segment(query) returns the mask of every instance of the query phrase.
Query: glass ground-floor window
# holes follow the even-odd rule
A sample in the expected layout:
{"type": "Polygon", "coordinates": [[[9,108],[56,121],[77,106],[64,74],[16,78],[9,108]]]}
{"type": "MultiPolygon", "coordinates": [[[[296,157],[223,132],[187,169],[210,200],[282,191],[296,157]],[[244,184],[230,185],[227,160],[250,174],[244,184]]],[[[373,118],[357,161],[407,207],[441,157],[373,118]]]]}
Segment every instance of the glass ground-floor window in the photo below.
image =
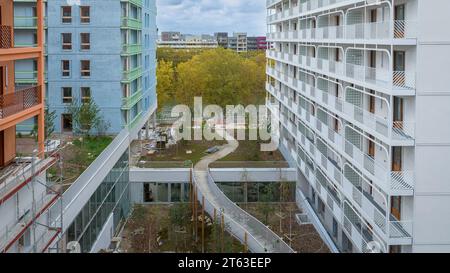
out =
{"type": "Polygon", "coordinates": [[[170,203],[185,202],[189,202],[189,195],[190,187],[189,183],[169,183],[171,182],[163,183],[149,182],[147,183],[142,183],[142,187],[143,200],[142,198],[143,203],[170,203]]]}

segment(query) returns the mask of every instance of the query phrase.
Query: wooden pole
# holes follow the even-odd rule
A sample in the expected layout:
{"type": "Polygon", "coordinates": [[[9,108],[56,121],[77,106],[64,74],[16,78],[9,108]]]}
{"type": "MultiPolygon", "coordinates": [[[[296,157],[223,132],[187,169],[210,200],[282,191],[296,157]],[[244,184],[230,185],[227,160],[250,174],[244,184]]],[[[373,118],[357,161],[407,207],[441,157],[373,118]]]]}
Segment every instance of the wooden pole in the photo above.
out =
{"type": "Polygon", "coordinates": [[[248,251],[248,236],[247,232],[245,232],[244,239],[244,253],[247,253],[248,251]]]}
{"type": "Polygon", "coordinates": [[[221,221],[222,219],[221,224],[221,252],[224,253],[224,215],[222,212],[221,217],[221,221]]]}
{"type": "Polygon", "coordinates": [[[197,208],[197,190],[195,186],[194,187],[194,220],[194,227],[195,241],[198,242],[198,225],[197,208]]]}
{"type": "Polygon", "coordinates": [[[202,253],[205,253],[205,221],[205,199],[203,195],[202,198],[202,232],[202,253]]]}
{"type": "Polygon", "coordinates": [[[214,254],[217,250],[217,212],[216,208],[214,208],[213,219],[214,235],[214,247],[213,252],[214,254]]]}

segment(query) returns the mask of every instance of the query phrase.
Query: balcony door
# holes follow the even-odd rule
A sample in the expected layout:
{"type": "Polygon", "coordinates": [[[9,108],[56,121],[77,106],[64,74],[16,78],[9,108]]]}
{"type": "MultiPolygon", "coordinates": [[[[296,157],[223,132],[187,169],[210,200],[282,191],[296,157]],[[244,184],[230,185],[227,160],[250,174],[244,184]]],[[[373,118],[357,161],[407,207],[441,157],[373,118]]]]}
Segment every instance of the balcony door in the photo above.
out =
{"type": "Polygon", "coordinates": [[[372,90],[370,90],[369,101],[369,112],[371,113],[375,113],[375,106],[376,108],[375,100],[375,96],[374,98],[375,92],[372,90]]]}
{"type": "Polygon", "coordinates": [[[404,113],[404,106],[403,99],[398,97],[394,97],[393,121],[394,125],[394,129],[403,129],[404,113]]]}
{"type": "Polygon", "coordinates": [[[394,15],[395,24],[394,27],[395,27],[394,32],[395,38],[399,39],[400,38],[404,38],[405,36],[405,5],[403,4],[401,5],[399,5],[395,6],[394,15]]]}
{"type": "Polygon", "coordinates": [[[391,213],[397,220],[401,220],[401,208],[402,206],[401,197],[397,197],[399,196],[395,197],[391,197],[391,213]]]}
{"type": "Polygon", "coordinates": [[[397,172],[402,171],[402,148],[400,147],[393,147],[392,150],[392,170],[393,172],[397,172]]]}
{"type": "Polygon", "coordinates": [[[376,23],[377,21],[377,9],[374,9],[370,11],[370,22],[372,23],[376,23]]]}
{"type": "Polygon", "coordinates": [[[404,86],[406,80],[405,76],[406,64],[406,52],[404,51],[394,51],[394,68],[393,66],[394,74],[394,85],[399,86],[404,86]]]}

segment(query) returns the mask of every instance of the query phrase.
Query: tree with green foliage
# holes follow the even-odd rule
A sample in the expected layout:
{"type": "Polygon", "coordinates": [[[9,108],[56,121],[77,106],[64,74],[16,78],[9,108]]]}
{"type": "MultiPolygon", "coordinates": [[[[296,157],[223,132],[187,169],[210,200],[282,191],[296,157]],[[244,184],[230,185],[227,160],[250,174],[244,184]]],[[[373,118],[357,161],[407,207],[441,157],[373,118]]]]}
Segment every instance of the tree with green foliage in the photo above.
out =
{"type": "Polygon", "coordinates": [[[67,108],[67,112],[72,116],[72,122],[74,130],[84,135],[90,136],[93,129],[97,129],[99,131],[106,131],[109,126],[107,122],[103,118],[101,115],[101,112],[98,106],[92,99],[87,102],[81,104],[78,100],[74,100],[67,108]]]}
{"type": "Polygon", "coordinates": [[[251,104],[255,103],[255,98],[261,96],[264,92],[264,78],[261,82],[261,70],[264,76],[264,71],[258,68],[257,63],[232,51],[219,48],[219,49],[205,51],[200,54],[195,56],[189,61],[184,63],[180,63],[177,67],[178,77],[176,98],[178,102],[193,106],[193,97],[197,96],[202,97],[204,104],[215,104],[225,108],[226,105],[251,104]]]}
{"type": "Polygon", "coordinates": [[[166,105],[172,101],[175,94],[175,71],[174,66],[172,61],[162,60],[158,62],[157,77],[158,81],[157,85],[158,105],[166,105]]]}
{"type": "MultiPolygon", "coordinates": [[[[54,122],[56,118],[56,111],[50,111],[47,109],[45,110],[44,121],[44,125],[45,123],[44,130],[44,136],[46,140],[49,139],[54,132],[55,130],[55,126],[54,122]]],[[[39,124],[35,123],[31,134],[37,138],[38,126],[38,125],[39,124]]]]}

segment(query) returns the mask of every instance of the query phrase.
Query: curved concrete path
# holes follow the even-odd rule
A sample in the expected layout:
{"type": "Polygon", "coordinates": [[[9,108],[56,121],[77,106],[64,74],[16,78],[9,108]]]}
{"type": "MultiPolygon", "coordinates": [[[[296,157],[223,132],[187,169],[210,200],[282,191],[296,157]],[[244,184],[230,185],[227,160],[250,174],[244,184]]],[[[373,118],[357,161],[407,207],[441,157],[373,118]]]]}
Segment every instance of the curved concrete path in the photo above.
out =
{"type": "MultiPolygon", "coordinates": [[[[213,154],[206,156],[194,166],[194,176],[195,184],[199,190],[217,211],[221,211],[235,223],[236,223],[251,236],[256,240],[259,246],[259,250],[253,249],[249,245],[250,250],[258,252],[267,252],[271,253],[284,252],[295,252],[272,231],[254,217],[239,207],[226,197],[223,193],[215,184],[210,177],[208,165],[234,152],[239,146],[239,142],[227,134],[227,144],[221,146],[219,151],[213,154]]],[[[238,238],[243,242],[245,238],[238,238]]]]}

